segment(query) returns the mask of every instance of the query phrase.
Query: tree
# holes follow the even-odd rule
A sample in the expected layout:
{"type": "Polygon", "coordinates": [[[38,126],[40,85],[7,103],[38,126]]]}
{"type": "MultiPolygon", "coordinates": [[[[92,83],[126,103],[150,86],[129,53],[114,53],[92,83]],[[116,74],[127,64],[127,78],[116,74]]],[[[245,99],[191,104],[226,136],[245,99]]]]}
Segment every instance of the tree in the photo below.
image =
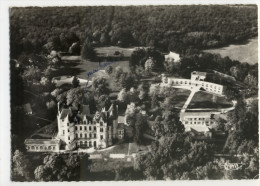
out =
{"type": "Polygon", "coordinates": [[[83,59],[85,60],[89,60],[93,61],[96,60],[97,56],[96,52],[93,47],[92,47],[90,43],[85,42],[83,45],[81,54],[83,59]]]}
{"type": "Polygon", "coordinates": [[[14,153],[12,160],[13,164],[13,168],[12,166],[13,172],[12,170],[13,175],[13,179],[16,180],[23,181],[19,179],[23,179],[29,181],[30,179],[30,175],[28,169],[29,169],[28,164],[29,166],[29,161],[21,151],[17,150],[14,153]]]}
{"type": "Polygon", "coordinates": [[[108,66],[105,68],[105,72],[109,75],[113,73],[113,67],[112,66],[108,66]]]}
{"type": "Polygon", "coordinates": [[[101,95],[98,100],[97,107],[100,111],[101,109],[105,108],[105,110],[108,110],[111,104],[111,103],[110,99],[108,95],[101,95]]]}
{"type": "Polygon", "coordinates": [[[152,58],[149,58],[145,63],[144,67],[145,65],[145,71],[150,72],[152,72],[155,66],[155,63],[152,58]]]}
{"type": "Polygon", "coordinates": [[[135,87],[136,85],[136,78],[134,74],[130,73],[124,74],[126,73],[122,74],[121,74],[119,79],[119,83],[122,88],[126,88],[127,91],[131,89],[129,88],[135,87]]]}
{"type": "Polygon", "coordinates": [[[106,94],[104,95],[108,95],[110,93],[110,89],[108,88],[108,84],[107,80],[103,77],[96,77],[92,79],[92,86],[95,92],[98,96],[106,94]]]}
{"type": "Polygon", "coordinates": [[[133,138],[135,143],[140,145],[141,144],[143,143],[143,138],[144,130],[147,124],[147,120],[141,113],[137,113],[135,116],[135,121],[134,134],[133,138]]]}
{"type": "Polygon", "coordinates": [[[72,81],[73,88],[77,88],[78,87],[80,82],[76,76],[75,75],[72,81]]]}
{"type": "Polygon", "coordinates": [[[84,157],[80,158],[78,155],[74,155],[70,154],[66,156],[61,156],[56,154],[46,155],[43,161],[43,164],[38,166],[35,170],[34,172],[35,178],[37,181],[79,181],[81,176],[81,171],[84,171],[84,173],[88,173],[88,158],[84,157]],[[82,169],[80,163],[82,160],[82,166],[84,166],[82,169]]]}
{"type": "Polygon", "coordinates": [[[40,70],[39,68],[34,66],[31,66],[23,72],[22,77],[24,81],[28,81],[37,80],[39,81],[41,76],[40,75],[40,70]]]}
{"type": "MultiPolygon", "coordinates": [[[[66,103],[69,107],[69,105],[73,106],[74,109],[77,109],[82,100],[82,91],[80,87],[78,87],[76,88],[71,89],[67,92],[66,97],[66,103]]],[[[62,100],[57,100],[60,101],[64,101],[62,100]]]]}
{"type": "Polygon", "coordinates": [[[142,173],[139,171],[134,170],[133,167],[121,167],[123,168],[115,169],[115,179],[116,181],[120,181],[124,180],[122,181],[138,180],[142,180],[143,178],[142,173]]]}
{"type": "Polygon", "coordinates": [[[127,93],[125,88],[121,89],[121,90],[118,94],[118,95],[117,99],[122,102],[125,102],[126,104],[127,100],[127,93]]]}

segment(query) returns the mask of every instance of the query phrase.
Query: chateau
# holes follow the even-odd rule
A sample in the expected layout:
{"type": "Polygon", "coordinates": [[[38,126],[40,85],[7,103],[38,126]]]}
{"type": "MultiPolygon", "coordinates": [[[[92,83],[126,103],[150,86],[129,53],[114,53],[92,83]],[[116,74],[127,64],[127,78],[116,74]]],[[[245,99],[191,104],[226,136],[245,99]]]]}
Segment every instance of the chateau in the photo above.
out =
{"type": "Polygon", "coordinates": [[[75,149],[76,147],[83,148],[88,148],[93,147],[97,149],[104,148],[112,145],[114,140],[118,139],[119,140],[124,138],[124,117],[118,115],[118,107],[115,105],[113,103],[107,111],[104,107],[100,112],[98,111],[94,114],[90,113],[89,105],[82,105],[77,113],[75,113],[69,108],[58,108],[57,120],[58,126],[58,131],[57,136],[53,139],[29,139],[25,140],[25,145],[28,151],[43,151],[48,152],[48,151],[71,150],[75,149]]]}
{"type": "Polygon", "coordinates": [[[162,76],[162,82],[164,85],[173,86],[188,86],[192,89],[195,88],[219,95],[223,95],[225,89],[223,85],[221,85],[205,81],[204,81],[206,77],[207,72],[203,72],[193,71],[191,74],[191,79],[172,78],[168,77],[166,77],[163,73],[162,76]]]}

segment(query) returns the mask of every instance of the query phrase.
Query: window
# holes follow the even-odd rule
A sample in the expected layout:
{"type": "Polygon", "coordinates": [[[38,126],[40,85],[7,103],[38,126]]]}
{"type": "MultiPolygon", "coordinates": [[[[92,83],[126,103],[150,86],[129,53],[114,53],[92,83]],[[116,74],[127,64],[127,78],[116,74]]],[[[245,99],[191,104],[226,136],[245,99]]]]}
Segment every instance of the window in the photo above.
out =
{"type": "Polygon", "coordinates": [[[44,149],[42,148],[44,147],[40,146],[40,150],[44,149]]]}
{"type": "Polygon", "coordinates": [[[96,147],[96,141],[94,141],[94,147],[96,147]]]}
{"type": "Polygon", "coordinates": [[[89,145],[91,148],[92,144],[91,141],[89,141],[89,145]]]}
{"type": "Polygon", "coordinates": [[[94,126],[94,130],[96,131],[96,126],[94,126]]]}
{"type": "Polygon", "coordinates": [[[103,132],[103,128],[100,128],[100,132],[103,132]]]}
{"type": "Polygon", "coordinates": [[[178,81],[176,81],[176,84],[178,84],[178,81]]]}
{"type": "Polygon", "coordinates": [[[65,130],[63,130],[63,136],[65,134],[65,130]]]}
{"type": "Polygon", "coordinates": [[[77,126],[75,126],[76,131],[77,130],[77,126]]]}
{"type": "Polygon", "coordinates": [[[62,119],[62,122],[64,122],[64,119],[62,119]]]}
{"type": "Polygon", "coordinates": [[[36,146],[36,150],[38,150],[38,146],[36,146]]]}
{"type": "Polygon", "coordinates": [[[51,146],[48,146],[48,150],[51,150],[51,146]]]}
{"type": "Polygon", "coordinates": [[[30,148],[30,146],[27,146],[28,151],[30,148]]]}
{"type": "Polygon", "coordinates": [[[196,124],[196,122],[193,123],[196,124]]]}
{"type": "Polygon", "coordinates": [[[186,121],[185,124],[188,124],[188,121],[186,121]]]}
{"type": "Polygon", "coordinates": [[[85,134],[85,138],[87,138],[87,134],[85,134]]]}
{"type": "Polygon", "coordinates": [[[103,135],[100,135],[100,139],[103,139],[103,135]]]}
{"type": "Polygon", "coordinates": [[[44,149],[47,150],[47,146],[45,146],[44,149]]]}
{"type": "Polygon", "coordinates": [[[185,81],[185,84],[187,84],[187,81],[185,81]]]}
{"type": "Polygon", "coordinates": [[[68,140],[70,140],[70,137],[68,137],[68,140]]]}
{"type": "Polygon", "coordinates": [[[89,126],[89,130],[91,131],[91,126],[89,126]]]}
{"type": "Polygon", "coordinates": [[[53,146],[53,150],[55,150],[55,146],[53,146]]]}
{"type": "Polygon", "coordinates": [[[85,124],[86,124],[86,121],[82,122],[85,124]]]}
{"type": "Polygon", "coordinates": [[[208,84],[206,84],[206,87],[208,87],[208,84]]]}
{"type": "Polygon", "coordinates": [[[30,148],[34,150],[34,146],[30,146],[32,147],[30,148]]]}
{"type": "Polygon", "coordinates": [[[68,130],[68,134],[70,132],[69,128],[68,130]]]}
{"type": "Polygon", "coordinates": [[[197,118],[194,118],[194,120],[197,120],[197,118]]]}
{"type": "Polygon", "coordinates": [[[76,134],[76,138],[78,138],[78,134],[76,134]]]}
{"type": "Polygon", "coordinates": [[[80,130],[82,130],[82,126],[80,126],[80,130]]]}
{"type": "Polygon", "coordinates": [[[82,133],[80,133],[80,138],[82,138],[82,133]]]}
{"type": "Polygon", "coordinates": [[[67,126],[69,126],[69,123],[67,123],[67,126]]]}
{"type": "Polygon", "coordinates": [[[182,81],[179,83],[182,84],[182,81]]]}
{"type": "Polygon", "coordinates": [[[94,134],[94,138],[96,138],[96,134],[94,134]]]}
{"type": "Polygon", "coordinates": [[[84,130],[87,130],[87,128],[88,127],[84,126],[84,130]]]}
{"type": "Polygon", "coordinates": [[[92,138],[92,134],[90,132],[89,137],[92,138]]]}

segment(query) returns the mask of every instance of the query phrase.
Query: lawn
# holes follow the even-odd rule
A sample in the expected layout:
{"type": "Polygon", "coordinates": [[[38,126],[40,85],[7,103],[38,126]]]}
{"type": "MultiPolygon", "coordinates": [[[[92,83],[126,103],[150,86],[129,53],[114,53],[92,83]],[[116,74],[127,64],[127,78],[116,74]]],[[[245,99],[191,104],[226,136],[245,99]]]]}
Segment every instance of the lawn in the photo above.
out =
{"type": "Polygon", "coordinates": [[[126,159],[119,160],[121,159],[109,159],[108,161],[102,160],[91,160],[90,171],[92,172],[96,172],[109,171],[120,168],[121,167],[129,167],[133,166],[132,162],[128,162],[124,160],[126,159]]]}
{"type": "Polygon", "coordinates": [[[146,151],[144,152],[148,151],[149,151],[149,150],[148,146],[142,145],[138,145],[135,143],[130,143],[129,152],[129,154],[138,153],[139,152],[146,151]]]}
{"type": "MultiPolygon", "coordinates": [[[[57,78],[62,77],[62,78],[66,77],[68,78],[74,76],[87,80],[87,79],[90,80],[94,77],[104,77],[108,80],[110,88],[111,89],[115,91],[119,91],[119,87],[114,82],[112,77],[105,73],[105,68],[99,68],[99,62],[87,61],[83,61],[80,56],[63,56],[62,58],[63,64],[59,69],[55,70],[55,78],[57,78]],[[88,73],[94,71],[92,70],[98,69],[98,71],[94,73],[93,73],[89,78],[88,73]]],[[[105,55],[103,56],[109,55],[113,55],[114,51],[123,51],[123,52],[125,56],[121,59],[120,58],[110,65],[114,69],[118,66],[120,66],[125,72],[129,72],[129,57],[134,49],[128,49],[116,47],[100,47],[102,48],[97,48],[98,54],[105,55]]],[[[106,62],[110,62],[109,60],[105,60],[106,62]]],[[[105,62],[101,62],[102,65],[105,62]]]]}
{"type": "Polygon", "coordinates": [[[43,127],[38,130],[32,135],[31,134],[31,138],[38,139],[50,139],[52,138],[54,134],[58,132],[57,121],[56,119],[55,121],[54,121],[50,124],[43,127]]]}
{"type": "Polygon", "coordinates": [[[175,107],[179,108],[183,107],[183,106],[185,103],[190,94],[190,90],[184,89],[176,89],[175,92],[173,100],[173,105],[174,103],[175,107]]]}
{"type": "Polygon", "coordinates": [[[108,157],[110,153],[111,154],[126,154],[127,156],[129,143],[120,143],[122,144],[118,144],[113,147],[105,149],[96,153],[100,154],[98,153],[100,153],[108,157]]]}
{"type": "Polygon", "coordinates": [[[225,97],[218,96],[210,94],[205,92],[199,91],[200,92],[196,92],[190,103],[188,107],[188,109],[196,108],[215,109],[227,108],[232,107],[232,103],[227,101],[225,97]]]}
{"type": "MultiPolygon", "coordinates": [[[[90,72],[99,67],[99,62],[87,61],[83,61],[80,56],[63,56],[62,58],[63,64],[59,71],[57,73],[57,77],[60,76],[72,76],[76,75],[81,78],[86,79],[88,79],[88,72],[90,72]]],[[[120,51],[118,52],[123,53],[124,57],[120,58],[114,63],[113,62],[110,66],[114,67],[119,66],[126,72],[130,71],[129,70],[129,61],[128,63],[129,58],[134,50],[134,48],[124,48],[116,47],[110,46],[112,47],[100,47],[96,48],[96,49],[98,56],[106,57],[113,56],[115,51],[120,51]]],[[[98,71],[91,76],[91,78],[94,77],[102,75],[103,73],[102,71],[98,71]]],[[[107,62],[111,62],[109,61],[107,60],[107,62]]]]}
{"type": "MultiPolygon", "coordinates": [[[[177,88],[171,87],[160,87],[160,92],[163,92],[163,90],[170,89],[172,90],[173,94],[173,105],[178,108],[182,108],[182,107],[186,101],[189,96],[191,91],[186,89],[177,88]]],[[[152,84],[150,88],[150,94],[153,93],[154,90],[156,85],[159,85],[157,84],[152,84]]]]}

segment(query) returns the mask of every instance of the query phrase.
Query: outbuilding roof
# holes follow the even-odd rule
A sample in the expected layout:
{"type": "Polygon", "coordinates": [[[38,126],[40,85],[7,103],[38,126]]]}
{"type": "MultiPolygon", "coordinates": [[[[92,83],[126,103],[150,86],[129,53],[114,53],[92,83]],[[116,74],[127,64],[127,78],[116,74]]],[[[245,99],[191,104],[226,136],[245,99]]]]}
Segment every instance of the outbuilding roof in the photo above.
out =
{"type": "Polygon", "coordinates": [[[30,145],[28,144],[42,145],[40,144],[49,145],[55,145],[60,143],[60,139],[26,139],[25,142],[25,144],[30,145]]]}

